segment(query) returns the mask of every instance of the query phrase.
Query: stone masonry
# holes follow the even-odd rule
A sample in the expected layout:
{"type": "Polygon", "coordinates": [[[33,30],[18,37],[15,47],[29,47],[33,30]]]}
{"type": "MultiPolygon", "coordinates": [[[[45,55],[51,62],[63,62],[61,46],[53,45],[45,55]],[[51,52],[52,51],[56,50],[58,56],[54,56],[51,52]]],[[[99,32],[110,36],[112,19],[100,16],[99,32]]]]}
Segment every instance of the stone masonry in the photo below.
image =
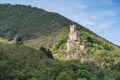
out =
{"type": "Polygon", "coordinates": [[[82,43],[84,44],[80,45],[80,35],[76,29],[76,25],[72,24],[71,26],[70,24],[70,31],[68,35],[68,39],[66,44],[67,48],[67,52],[68,51],[71,49],[75,48],[75,47],[80,49],[81,51],[84,50],[85,50],[86,46],[86,44],[82,43]]]}
{"type": "Polygon", "coordinates": [[[66,46],[67,44],[67,51],[68,51],[74,47],[75,46],[75,42],[78,41],[80,41],[79,34],[76,30],[76,25],[72,24],[74,25],[70,25],[70,31],[68,35],[68,40],[66,46]]]}

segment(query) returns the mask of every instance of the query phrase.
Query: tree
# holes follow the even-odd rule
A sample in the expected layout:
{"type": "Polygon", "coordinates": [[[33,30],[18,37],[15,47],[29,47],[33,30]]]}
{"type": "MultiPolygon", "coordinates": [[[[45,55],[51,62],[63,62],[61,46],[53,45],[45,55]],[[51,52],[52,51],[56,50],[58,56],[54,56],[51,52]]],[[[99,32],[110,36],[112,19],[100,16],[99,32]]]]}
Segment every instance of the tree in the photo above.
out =
{"type": "Polygon", "coordinates": [[[41,52],[42,50],[43,54],[46,54],[46,56],[52,59],[54,58],[51,51],[48,49],[48,50],[42,46],[41,45],[40,50],[41,52]]]}

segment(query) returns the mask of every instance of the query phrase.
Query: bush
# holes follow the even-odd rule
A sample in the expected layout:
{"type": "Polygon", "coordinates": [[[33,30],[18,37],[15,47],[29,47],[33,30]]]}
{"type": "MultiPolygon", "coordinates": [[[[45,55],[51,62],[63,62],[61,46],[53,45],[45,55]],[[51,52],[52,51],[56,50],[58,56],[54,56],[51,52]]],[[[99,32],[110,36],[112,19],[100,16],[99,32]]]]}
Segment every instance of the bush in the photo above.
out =
{"type": "Polygon", "coordinates": [[[60,47],[61,45],[66,43],[67,41],[67,37],[63,35],[64,36],[61,36],[57,43],[56,42],[55,49],[61,48],[60,47]]]}
{"type": "Polygon", "coordinates": [[[70,74],[69,76],[69,74],[65,72],[61,72],[57,77],[56,80],[74,80],[71,76],[70,74]]]}
{"type": "Polygon", "coordinates": [[[105,50],[113,50],[113,46],[109,44],[104,44],[103,46],[105,50]]]}

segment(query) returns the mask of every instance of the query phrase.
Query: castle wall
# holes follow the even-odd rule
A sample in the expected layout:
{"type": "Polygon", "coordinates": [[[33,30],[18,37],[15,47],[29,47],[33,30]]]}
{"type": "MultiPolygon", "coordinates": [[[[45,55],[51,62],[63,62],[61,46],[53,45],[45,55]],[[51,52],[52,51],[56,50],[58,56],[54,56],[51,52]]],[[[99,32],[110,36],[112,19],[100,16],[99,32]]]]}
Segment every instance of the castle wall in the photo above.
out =
{"type": "Polygon", "coordinates": [[[67,44],[67,51],[68,51],[72,48],[73,48],[75,44],[72,40],[68,39],[66,46],[67,44]]]}

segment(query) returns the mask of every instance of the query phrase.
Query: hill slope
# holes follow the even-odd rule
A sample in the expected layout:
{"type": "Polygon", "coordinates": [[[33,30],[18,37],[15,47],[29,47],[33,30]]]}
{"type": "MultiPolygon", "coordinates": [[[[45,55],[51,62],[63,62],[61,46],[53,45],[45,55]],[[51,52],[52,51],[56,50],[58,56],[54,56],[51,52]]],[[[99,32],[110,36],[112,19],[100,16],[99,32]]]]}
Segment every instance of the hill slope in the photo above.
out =
{"type": "Polygon", "coordinates": [[[3,80],[57,80],[108,80],[112,79],[115,80],[119,80],[120,76],[120,66],[119,68],[120,62],[120,48],[103,39],[80,25],[56,13],[47,12],[47,11],[40,9],[34,8],[29,6],[17,5],[4,4],[0,4],[0,38],[0,51],[0,79],[3,80]],[[67,52],[66,49],[66,42],[68,38],[69,28],[70,23],[74,23],[77,27],[77,31],[81,33],[80,38],[81,38],[80,42],[82,43],[86,42],[87,46],[87,48],[83,51],[77,53],[76,48],[73,50],[67,52]],[[53,59],[53,56],[51,55],[51,51],[56,58],[64,60],[69,56],[77,54],[76,55],[76,60],[60,61],[53,59]],[[13,44],[8,41],[14,40],[12,39],[16,38],[18,43],[17,44],[13,44]],[[51,49],[47,51],[44,47],[51,49]]]}
{"type": "MultiPolygon", "coordinates": [[[[1,10],[0,15],[1,13],[0,18],[0,36],[8,39],[12,39],[17,35],[18,40],[24,40],[28,39],[27,40],[35,37],[42,36],[48,36],[52,35],[57,36],[55,35],[61,34],[61,30],[68,31],[69,28],[68,27],[72,22],[73,24],[73,22],[62,16],[56,13],[53,13],[42,10],[43,9],[31,8],[30,6],[16,5],[12,6],[14,5],[5,4],[7,5],[1,4],[0,7],[0,12],[1,10]]],[[[83,30],[89,32],[88,30],[80,25],[77,24],[78,28],[83,31],[83,30]]]]}
{"type": "Polygon", "coordinates": [[[38,50],[33,49],[20,44],[11,44],[7,41],[1,40],[0,43],[0,80],[82,80],[107,80],[112,79],[119,80],[119,74],[120,76],[119,69],[120,71],[119,64],[115,64],[117,65],[111,67],[112,70],[108,69],[98,69],[100,68],[96,65],[93,65],[93,63],[80,63],[79,60],[71,61],[60,61],[53,59],[52,60],[50,56],[46,56],[46,54],[51,54],[47,52],[42,48],[38,50]]]}
{"type": "MultiPolygon", "coordinates": [[[[77,26],[77,31],[81,34],[80,37],[80,43],[86,43],[87,45],[87,46],[86,50],[78,53],[77,53],[76,57],[80,59],[84,56],[84,60],[96,60],[96,56],[100,57],[99,56],[105,53],[107,55],[103,57],[105,57],[109,55],[110,52],[115,54],[120,55],[120,49],[116,46],[112,44],[104,39],[98,36],[87,29],[76,23],[56,13],[48,12],[44,10],[30,7],[30,6],[19,5],[1,4],[0,5],[0,36],[9,40],[13,40],[16,36],[17,41],[22,43],[27,46],[38,49],[42,46],[43,46],[50,49],[56,55],[53,55],[57,58],[62,59],[66,59],[66,57],[73,55],[76,53],[76,48],[73,50],[69,52],[66,52],[66,43],[68,36],[69,30],[69,26],[72,22],[73,23],[77,26]],[[108,55],[107,54],[108,52],[108,55]]],[[[118,62],[119,60],[117,56],[114,60],[114,62],[118,62]]],[[[102,62],[97,62],[100,63],[102,62]]]]}
{"type": "Polygon", "coordinates": [[[22,39],[26,38],[30,38],[32,35],[32,37],[36,35],[48,35],[52,33],[56,32],[62,27],[64,27],[70,24],[72,22],[67,19],[55,13],[51,13],[43,10],[42,9],[32,8],[29,6],[16,5],[12,6],[8,4],[6,5],[2,5],[1,3],[0,8],[0,12],[1,10],[0,15],[1,13],[0,18],[1,19],[0,26],[1,26],[0,29],[0,35],[6,38],[11,38],[15,36],[15,34],[16,34],[21,37],[22,37],[22,39]]]}
{"type": "Polygon", "coordinates": [[[87,29],[76,23],[56,13],[48,12],[44,10],[40,9],[38,9],[34,7],[33,8],[29,6],[19,5],[1,4],[0,5],[0,37],[5,38],[9,40],[13,40],[16,36],[17,37],[17,41],[23,42],[25,45],[30,46],[35,48],[39,48],[42,46],[44,46],[51,49],[52,50],[58,48],[63,45],[63,49],[65,46],[65,42],[61,44],[58,45],[58,44],[61,40],[61,38],[63,38],[67,39],[69,31],[69,25],[73,23],[77,26],[77,30],[80,32],[81,36],[81,43],[86,42],[88,43],[88,47],[91,47],[95,49],[95,47],[100,49],[97,50],[103,49],[107,50],[115,48],[118,49],[118,47],[112,44],[98,36],[87,29]],[[105,49],[106,45],[108,47],[105,49]],[[107,49],[108,48],[110,49],[107,49]]]}

